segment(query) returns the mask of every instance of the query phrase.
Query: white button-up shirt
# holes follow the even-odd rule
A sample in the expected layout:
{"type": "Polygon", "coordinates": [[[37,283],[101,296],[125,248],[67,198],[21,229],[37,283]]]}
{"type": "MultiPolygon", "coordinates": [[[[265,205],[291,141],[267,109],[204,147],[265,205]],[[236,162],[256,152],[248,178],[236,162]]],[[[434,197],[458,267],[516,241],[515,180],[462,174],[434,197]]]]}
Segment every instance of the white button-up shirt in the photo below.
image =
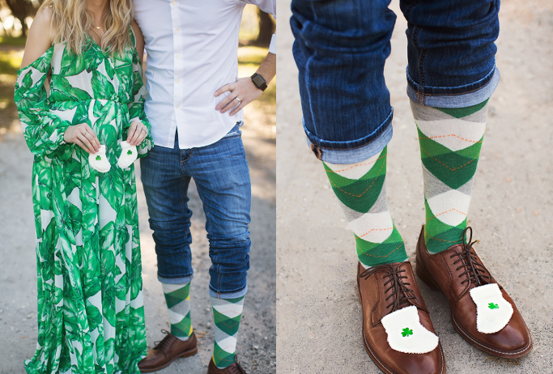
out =
{"type": "MultiPolygon", "coordinates": [[[[183,149],[210,145],[225,136],[235,124],[243,119],[242,110],[231,117],[228,112],[223,114],[215,110],[216,105],[227,96],[228,92],[218,97],[214,96],[215,91],[225,85],[236,81],[238,73],[237,51],[239,43],[239,31],[243,9],[246,4],[255,4],[263,11],[276,15],[276,0],[134,0],[136,20],[144,35],[147,54],[146,86],[149,93],[145,105],[146,114],[152,125],[152,135],[156,146],[173,148],[176,130],[178,133],[179,147],[183,149]]],[[[269,52],[276,53],[274,35],[269,52]]]]}

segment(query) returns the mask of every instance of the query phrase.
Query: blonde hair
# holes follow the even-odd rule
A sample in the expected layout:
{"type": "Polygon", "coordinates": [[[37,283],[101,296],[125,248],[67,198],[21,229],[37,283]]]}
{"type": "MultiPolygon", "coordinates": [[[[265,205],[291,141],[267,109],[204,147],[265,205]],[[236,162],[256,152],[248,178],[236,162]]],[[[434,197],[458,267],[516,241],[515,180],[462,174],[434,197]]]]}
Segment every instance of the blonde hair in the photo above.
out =
{"type": "MultiPolygon", "coordinates": [[[[76,54],[80,54],[87,43],[86,36],[94,37],[89,33],[94,31],[95,27],[92,14],[86,9],[86,0],[45,0],[40,9],[49,7],[51,11],[51,19],[53,31],[53,40],[55,43],[62,42],[66,43],[67,47],[76,54]]],[[[103,50],[113,55],[116,53],[122,53],[128,46],[132,45],[130,33],[130,28],[133,17],[133,13],[132,0],[108,0],[109,4],[109,10],[102,20],[105,31],[104,35],[101,39],[99,45],[103,50]]]]}

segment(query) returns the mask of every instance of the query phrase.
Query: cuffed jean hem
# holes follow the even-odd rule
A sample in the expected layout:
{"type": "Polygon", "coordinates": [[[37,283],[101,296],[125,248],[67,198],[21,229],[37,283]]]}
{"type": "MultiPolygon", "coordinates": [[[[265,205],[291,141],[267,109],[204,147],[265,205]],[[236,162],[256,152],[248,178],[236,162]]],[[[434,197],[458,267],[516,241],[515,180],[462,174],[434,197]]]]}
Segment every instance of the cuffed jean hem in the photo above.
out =
{"type": "Polygon", "coordinates": [[[333,164],[349,164],[359,162],[367,159],[377,154],[385,148],[392,138],[393,132],[393,128],[391,123],[378,138],[367,144],[358,148],[341,150],[331,149],[317,149],[316,145],[310,141],[309,137],[305,138],[309,147],[321,161],[327,162],[333,164]]]}
{"type": "Polygon", "coordinates": [[[183,277],[169,278],[158,275],[158,281],[162,283],[169,284],[184,284],[189,283],[193,279],[193,275],[183,277]]]}
{"type": "Polygon", "coordinates": [[[407,71],[407,78],[408,82],[407,91],[407,95],[412,101],[425,106],[441,108],[463,108],[479,104],[490,98],[497,87],[500,79],[500,72],[495,66],[488,75],[479,81],[468,85],[450,88],[440,87],[422,87],[413,81],[407,71]]]}
{"type": "Polygon", "coordinates": [[[392,107],[390,113],[384,122],[375,130],[363,138],[350,141],[334,141],[322,140],[314,135],[304,126],[304,130],[307,137],[307,143],[310,148],[318,159],[325,162],[337,164],[344,164],[353,163],[365,160],[373,156],[379,152],[388,144],[392,137],[393,131],[391,123],[393,116],[393,109],[392,107]]]}
{"type": "Polygon", "coordinates": [[[228,292],[218,292],[211,288],[211,286],[210,285],[209,292],[210,296],[215,298],[224,299],[232,299],[242,297],[246,295],[248,288],[247,284],[244,288],[238,291],[228,292]]]}

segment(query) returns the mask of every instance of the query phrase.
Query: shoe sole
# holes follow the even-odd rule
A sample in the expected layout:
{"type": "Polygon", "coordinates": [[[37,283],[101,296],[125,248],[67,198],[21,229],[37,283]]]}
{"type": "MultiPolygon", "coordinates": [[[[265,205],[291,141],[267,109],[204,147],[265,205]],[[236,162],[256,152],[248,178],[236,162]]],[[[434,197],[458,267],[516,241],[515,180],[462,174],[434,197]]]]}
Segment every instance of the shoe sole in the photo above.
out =
{"type": "Polygon", "coordinates": [[[169,362],[164,365],[155,368],[141,369],[139,368],[141,373],[146,373],[153,372],[166,368],[172,364],[176,359],[189,357],[194,355],[198,353],[198,349],[196,346],[195,348],[190,350],[186,351],[180,355],[173,357],[169,362]]]}
{"type": "MultiPolygon", "coordinates": [[[[515,351],[501,351],[483,344],[478,341],[465,331],[456,320],[450,306],[450,316],[451,322],[454,328],[461,337],[470,344],[479,349],[487,353],[498,357],[510,359],[519,358],[525,356],[532,350],[533,346],[532,339],[527,327],[525,326],[529,337],[529,341],[527,345],[520,349],[515,351]]],[[[431,289],[439,292],[445,296],[438,286],[434,279],[432,277],[422,266],[417,263],[416,266],[416,273],[421,280],[431,289]]]]}
{"type": "MultiPolygon", "coordinates": [[[[393,371],[384,364],[380,360],[376,354],[372,350],[372,349],[366,340],[364,333],[364,325],[362,320],[362,328],[361,328],[363,344],[366,351],[369,356],[375,365],[386,374],[398,374],[393,371]]],[[[439,344],[441,359],[442,357],[442,366],[441,370],[439,374],[445,374],[446,368],[445,358],[441,344],[439,344]]],[[[359,289],[359,284],[358,282],[357,292],[359,301],[362,307],[362,301],[359,289]]]]}

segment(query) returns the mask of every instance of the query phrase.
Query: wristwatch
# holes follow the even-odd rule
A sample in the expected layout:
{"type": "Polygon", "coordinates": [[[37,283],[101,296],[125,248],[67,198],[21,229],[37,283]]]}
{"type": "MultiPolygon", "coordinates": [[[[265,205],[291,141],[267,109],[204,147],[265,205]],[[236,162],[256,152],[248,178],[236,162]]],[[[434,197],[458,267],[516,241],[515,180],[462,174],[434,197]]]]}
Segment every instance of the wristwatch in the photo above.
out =
{"type": "Polygon", "coordinates": [[[251,79],[254,85],[259,89],[263,91],[267,88],[267,84],[265,79],[259,74],[258,73],[254,73],[251,77],[251,79]]]}

